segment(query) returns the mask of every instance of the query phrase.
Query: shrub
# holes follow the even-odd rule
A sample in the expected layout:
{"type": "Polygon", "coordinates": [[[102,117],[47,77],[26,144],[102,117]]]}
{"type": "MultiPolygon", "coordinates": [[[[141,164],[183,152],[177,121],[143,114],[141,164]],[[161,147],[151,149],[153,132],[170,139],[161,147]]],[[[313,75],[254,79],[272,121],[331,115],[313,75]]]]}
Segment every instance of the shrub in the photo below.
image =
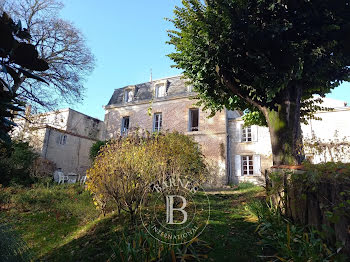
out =
{"type": "Polygon", "coordinates": [[[327,241],[323,237],[324,233],[317,230],[312,227],[303,226],[294,224],[288,219],[281,215],[280,210],[271,203],[273,202],[268,203],[263,201],[252,201],[247,206],[247,210],[258,219],[258,224],[257,231],[261,239],[261,243],[266,253],[271,253],[273,257],[280,261],[347,261],[344,255],[338,253],[341,249],[340,247],[332,246],[333,247],[327,245],[327,241]]]}
{"type": "Polygon", "coordinates": [[[101,148],[107,144],[107,141],[97,141],[91,146],[89,156],[91,160],[94,160],[97,156],[101,148]]]}
{"type": "Polygon", "coordinates": [[[7,185],[11,183],[22,184],[29,184],[33,182],[33,178],[31,176],[31,172],[33,163],[38,156],[38,154],[34,152],[33,148],[26,142],[18,141],[12,141],[11,144],[0,143],[0,170],[1,168],[0,184],[7,185]]]}
{"type": "Polygon", "coordinates": [[[95,160],[91,169],[87,170],[87,175],[88,179],[87,183],[88,189],[94,194],[95,204],[102,209],[108,201],[113,200],[119,208],[128,212],[133,220],[138,209],[144,192],[149,187],[152,182],[160,182],[175,178],[191,178],[200,181],[204,178],[205,170],[205,166],[203,156],[197,143],[193,141],[190,137],[174,132],[176,133],[154,134],[147,133],[142,137],[137,132],[127,137],[121,137],[108,143],[102,149],[100,153],[95,160]]]}

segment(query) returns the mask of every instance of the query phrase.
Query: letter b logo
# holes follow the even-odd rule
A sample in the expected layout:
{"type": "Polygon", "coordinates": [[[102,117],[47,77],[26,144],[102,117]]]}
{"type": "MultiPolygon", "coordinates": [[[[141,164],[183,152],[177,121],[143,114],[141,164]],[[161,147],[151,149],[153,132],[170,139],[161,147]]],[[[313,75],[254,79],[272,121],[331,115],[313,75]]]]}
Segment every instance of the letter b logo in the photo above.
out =
{"type": "Polygon", "coordinates": [[[186,199],[182,196],[178,195],[167,195],[166,198],[166,218],[167,224],[182,224],[186,222],[187,220],[187,212],[184,210],[187,204],[187,203],[186,199]],[[178,211],[182,212],[183,216],[183,220],[180,222],[174,222],[174,220],[173,215],[174,211],[178,211]],[[174,199],[175,197],[180,198],[182,201],[182,206],[179,208],[174,208],[174,199]]]}

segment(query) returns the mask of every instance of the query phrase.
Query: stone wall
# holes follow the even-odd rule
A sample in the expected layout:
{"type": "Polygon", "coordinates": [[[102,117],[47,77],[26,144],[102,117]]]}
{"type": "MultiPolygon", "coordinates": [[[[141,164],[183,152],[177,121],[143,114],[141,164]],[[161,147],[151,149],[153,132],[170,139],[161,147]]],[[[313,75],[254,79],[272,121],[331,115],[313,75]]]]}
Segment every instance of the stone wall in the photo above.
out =
{"type": "Polygon", "coordinates": [[[210,164],[217,170],[216,177],[212,177],[212,184],[219,185],[227,184],[226,165],[226,118],[225,111],[219,112],[212,118],[208,118],[209,114],[200,110],[199,115],[199,131],[193,131],[189,132],[189,109],[197,107],[193,105],[196,101],[186,97],[181,97],[167,100],[155,101],[151,104],[147,102],[114,107],[109,107],[106,111],[105,119],[106,131],[106,138],[112,138],[121,134],[122,118],[128,116],[130,121],[129,125],[129,129],[133,129],[138,128],[152,132],[153,124],[153,113],[162,113],[162,130],[177,131],[193,137],[201,146],[203,153],[210,164]],[[147,115],[149,111],[152,115],[147,115]]]}
{"type": "Polygon", "coordinates": [[[90,139],[77,136],[51,128],[46,128],[45,140],[42,152],[42,156],[46,159],[53,161],[56,165],[57,168],[61,168],[64,173],[72,172],[83,175],[90,166],[91,162],[89,158],[89,154],[90,148],[95,141],[90,139]],[[62,136],[66,136],[65,143],[62,143],[62,136]]]}
{"type": "Polygon", "coordinates": [[[104,122],[95,118],[89,116],[76,111],[71,109],[69,109],[69,116],[67,120],[67,127],[65,130],[72,133],[77,134],[95,139],[102,140],[104,139],[103,134],[104,136],[104,122]]]}

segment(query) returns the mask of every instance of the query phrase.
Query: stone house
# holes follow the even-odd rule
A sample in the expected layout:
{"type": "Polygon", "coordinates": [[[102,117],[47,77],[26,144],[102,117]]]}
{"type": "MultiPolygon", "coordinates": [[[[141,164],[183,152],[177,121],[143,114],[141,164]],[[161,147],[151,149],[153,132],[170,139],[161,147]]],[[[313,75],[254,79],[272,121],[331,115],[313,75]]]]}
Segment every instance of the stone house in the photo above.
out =
{"type": "Polygon", "coordinates": [[[196,105],[195,95],[190,86],[185,86],[185,80],[179,76],[175,76],[140,84],[127,86],[123,88],[115,89],[110,101],[105,107],[106,140],[124,134],[130,130],[138,128],[152,132],[162,130],[177,131],[193,137],[200,145],[203,153],[212,169],[211,184],[219,186],[240,181],[263,181],[261,170],[271,167],[271,153],[253,149],[258,148],[265,148],[270,142],[268,133],[263,129],[257,126],[253,126],[248,129],[242,129],[241,113],[237,111],[222,110],[209,119],[209,114],[196,105]]]}
{"type": "MultiPolygon", "coordinates": [[[[209,114],[196,105],[195,95],[190,86],[186,86],[185,81],[181,76],[175,76],[116,89],[105,108],[105,138],[109,139],[121,135],[127,134],[129,130],[138,128],[152,132],[156,132],[160,130],[178,131],[190,136],[201,145],[202,151],[213,170],[210,184],[218,186],[246,181],[256,183],[264,183],[264,171],[272,166],[272,153],[270,136],[268,128],[257,126],[243,127],[242,112],[226,110],[219,111],[212,118],[208,118],[209,114]]],[[[311,134],[329,138],[334,140],[334,130],[338,129],[341,135],[346,135],[350,129],[350,122],[344,119],[350,119],[350,108],[343,102],[326,98],[323,106],[336,108],[332,111],[318,112],[315,116],[322,116],[324,121],[312,120],[309,125],[302,125],[302,131],[307,138],[311,134]],[[325,129],[325,123],[333,127],[325,129]]],[[[309,158],[315,162],[320,162],[322,158],[318,152],[309,152],[309,158]]]]}
{"type": "Polygon", "coordinates": [[[90,147],[98,140],[103,140],[104,125],[103,121],[89,116],[69,108],[35,115],[31,115],[28,107],[26,113],[26,119],[16,119],[17,126],[12,133],[12,137],[28,141],[41,156],[43,158],[51,161],[65,173],[73,172],[82,176],[91,164],[89,157],[90,147]]]}

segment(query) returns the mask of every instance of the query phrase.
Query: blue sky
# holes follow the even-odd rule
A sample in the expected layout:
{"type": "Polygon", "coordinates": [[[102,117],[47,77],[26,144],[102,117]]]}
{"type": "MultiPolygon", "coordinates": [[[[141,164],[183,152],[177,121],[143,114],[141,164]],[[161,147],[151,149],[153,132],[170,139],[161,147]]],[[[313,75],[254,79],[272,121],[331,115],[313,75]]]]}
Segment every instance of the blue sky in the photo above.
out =
{"type": "MultiPolygon", "coordinates": [[[[132,1],[110,0],[64,0],[65,6],[61,13],[62,17],[73,22],[85,35],[87,42],[96,58],[96,67],[85,83],[86,93],[85,97],[81,104],[69,106],[88,115],[104,120],[104,111],[102,106],[107,104],[112,94],[114,89],[125,86],[149,81],[151,67],[154,79],[181,74],[179,70],[170,67],[173,62],[165,55],[172,52],[173,48],[165,43],[168,39],[166,30],[171,28],[171,23],[166,21],[164,17],[172,17],[174,7],[181,4],[181,0],[136,0],[132,1]]],[[[350,83],[346,83],[333,91],[328,97],[347,101],[350,106],[350,83]]]]}

